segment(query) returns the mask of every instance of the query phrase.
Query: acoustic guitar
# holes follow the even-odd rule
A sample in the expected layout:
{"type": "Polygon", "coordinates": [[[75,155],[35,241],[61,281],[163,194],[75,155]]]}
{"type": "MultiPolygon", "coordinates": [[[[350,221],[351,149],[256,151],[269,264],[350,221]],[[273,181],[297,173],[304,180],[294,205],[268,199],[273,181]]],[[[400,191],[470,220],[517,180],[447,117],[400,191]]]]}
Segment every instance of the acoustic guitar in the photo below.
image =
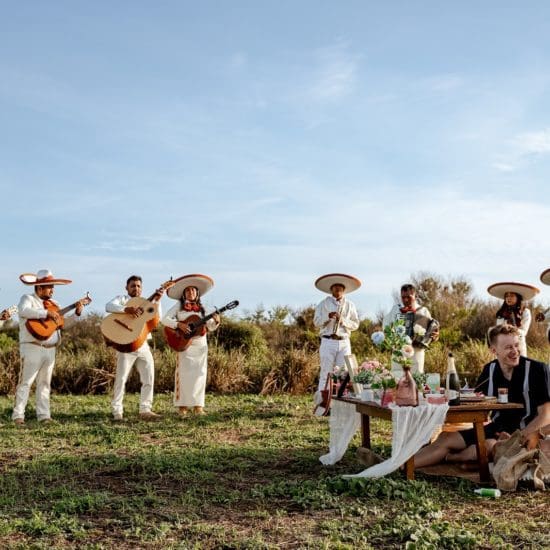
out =
{"type": "Polygon", "coordinates": [[[73,309],[76,309],[79,304],[85,306],[92,302],[92,300],[87,292],[86,296],[64,308],[60,309],[53,301],[49,300],[45,301],[44,304],[45,309],[57,312],[60,317],[57,322],[50,318],[42,319],[28,319],[25,324],[32,336],[38,340],[46,340],[52,336],[56,330],[64,328],[64,315],[73,309]]]}
{"type": "Polygon", "coordinates": [[[174,351],[183,351],[188,348],[193,337],[200,336],[206,334],[206,324],[215,314],[219,314],[235,308],[240,304],[236,299],[219,309],[216,308],[214,312],[201,318],[199,315],[191,315],[183,321],[190,330],[190,334],[186,334],[178,328],[174,329],[168,327],[164,327],[164,333],[168,344],[174,351]]]}
{"type": "MultiPolygon", "coordinates": [[[[143,312],[137,317],[132,314],[123,312],[119,313],[112,313],[106,316],[102,322],[100,328],[107,345],[112,347],[118,351],[124,353],[129,353],[138,350],[146,340],[149,333],[156,328],[159,322],[158,307],[158,302],[152,300],[158,292],[156,291],[149,298],[139,297],[134,297],[129,300],[125,307],[132,307],[136,309],[140,308],[143,312]]],[[[165,290],[176,284],[171,279],[163,284],[159,287],[165,290]]]]}

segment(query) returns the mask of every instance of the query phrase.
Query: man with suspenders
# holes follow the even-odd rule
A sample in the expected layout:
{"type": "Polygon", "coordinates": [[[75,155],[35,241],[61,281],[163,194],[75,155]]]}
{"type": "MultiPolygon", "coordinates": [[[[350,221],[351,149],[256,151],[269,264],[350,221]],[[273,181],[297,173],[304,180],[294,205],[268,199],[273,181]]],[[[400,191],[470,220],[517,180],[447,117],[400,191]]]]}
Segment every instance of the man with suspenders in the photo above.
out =
{"type": "MultiPolygon", "coordinates": [[[[505,438],[516,430],[520,429],[524,440],[531,434],[550,424],[550,370],[548,365],[519,355],[519,337],[518,328],[503,323],[490,329],[489,334],[491,349],[496,358],[484,367],[475,386],[487,396],[497,396],[499,389],[508,389],[508,402],[520,403],[525,408],[499,411],[494,411],[490,423],[484,427],[488,453],[499,438],[505,438]]],[[[414,457],[415,467],[419,468],[435,464],[445,460],[452,462],[475,460],[476,456],[474,429],[455,432],[443,432],[434,443],[420,450],[414,457]]]]}

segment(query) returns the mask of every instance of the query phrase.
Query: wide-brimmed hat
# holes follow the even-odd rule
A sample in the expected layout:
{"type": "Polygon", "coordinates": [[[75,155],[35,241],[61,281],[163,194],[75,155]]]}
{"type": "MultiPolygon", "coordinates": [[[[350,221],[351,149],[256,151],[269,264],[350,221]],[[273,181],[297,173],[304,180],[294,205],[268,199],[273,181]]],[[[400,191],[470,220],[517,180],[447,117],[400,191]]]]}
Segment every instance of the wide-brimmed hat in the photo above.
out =
{"type": "Polygon", "coordinates": [[[52,273],[49,269],[40,269],[36,274],[30,273],[25,273],[20,275],[20,280],[26,285],[40,286],[51,285],[64,285],[72,283],[72,280],[65,279],[55,278],[52,273]]]}
{"type": "Polygon", "coordinates": [[[181,277],[175,280],[173,285],[167,291],[167,296],[173,299],[180,300],[186,287],[196,287],[198,290],[200,295],[202,296],[208,292],[214,285],[213,279],[205,275],[199,274],[190,274],[181,277]]]}
{"type": "Polygon", "coordinates": [[[350,275],[338,273],[333,273],[331,274],[327,274],[320,277],[315,281],[315,287],[323,292],[331,294],[331,287],[336,284],[343,285],[347,294],[358,289],[362,284],[360,280],[350,275]]]}
{"type": "Polygon", "coordinates": [[[541,273],[540,278],[541,282],[546,285],[550,285],[550,268],[548,269],[547,269],[541,273]]]}
{"type": "Polygon", "coordinates": [[[504,299],[506,292],[512,292],[520,295],[524,301],[530,300],[541,291],[538,288],[527,284],[515,282],[500,282],[489,286],[487,290],[489,294],[497,298],[504,299]]]}

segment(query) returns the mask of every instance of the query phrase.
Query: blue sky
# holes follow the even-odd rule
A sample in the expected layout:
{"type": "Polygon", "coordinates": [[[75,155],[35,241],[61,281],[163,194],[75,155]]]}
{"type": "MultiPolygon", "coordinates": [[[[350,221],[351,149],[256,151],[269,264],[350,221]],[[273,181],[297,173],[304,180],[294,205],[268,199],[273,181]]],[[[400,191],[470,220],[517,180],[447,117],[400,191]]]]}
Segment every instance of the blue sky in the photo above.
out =
{"type": "MultiPolygon", "coordinates": [[[[415,272],[468,277],[481,297],[488,285],[502,279],[537,284],[540,271],[549,267],[550,69],[550,5],[545,1],[383,2],[359,1],[167,1],[159,2],[3,2],[0,26],[0,191],[3,197],[0,308],[16,303],[24,290],[18,274],[48,267],[57,275],[74,279],[74,285],[58,289],[57,298],[64,304],[90,290],[96,310],[122,289],[127,275],[141,273],[147,294],[168,277],[198,272],[211,275],[217,283],[208,300],[219,306],[236,297],[248,311],[260,304],[302,306],[322,299],[312,282],[326,272],[348,272],[362,279],[363,287],[352,296],[363,315],[372,317],[392,304],[392,293],[415,272]]],[[[542,302],[550,302],[550,289],[543,287],[542,302]]]]}

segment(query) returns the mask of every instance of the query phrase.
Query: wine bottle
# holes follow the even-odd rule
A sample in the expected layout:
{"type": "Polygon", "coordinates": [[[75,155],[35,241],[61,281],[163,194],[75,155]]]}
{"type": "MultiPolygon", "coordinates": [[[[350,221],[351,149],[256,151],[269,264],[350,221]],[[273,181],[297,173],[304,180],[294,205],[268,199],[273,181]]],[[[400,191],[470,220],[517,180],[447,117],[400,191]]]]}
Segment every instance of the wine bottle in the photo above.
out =
{"type": "Polygon", "coordinates": [[[453,354],[449,352],[446,376],[445,394],[449,405],[451,406],[460,404],[460,382],[456,370],[454,358],[453,354]]]}

